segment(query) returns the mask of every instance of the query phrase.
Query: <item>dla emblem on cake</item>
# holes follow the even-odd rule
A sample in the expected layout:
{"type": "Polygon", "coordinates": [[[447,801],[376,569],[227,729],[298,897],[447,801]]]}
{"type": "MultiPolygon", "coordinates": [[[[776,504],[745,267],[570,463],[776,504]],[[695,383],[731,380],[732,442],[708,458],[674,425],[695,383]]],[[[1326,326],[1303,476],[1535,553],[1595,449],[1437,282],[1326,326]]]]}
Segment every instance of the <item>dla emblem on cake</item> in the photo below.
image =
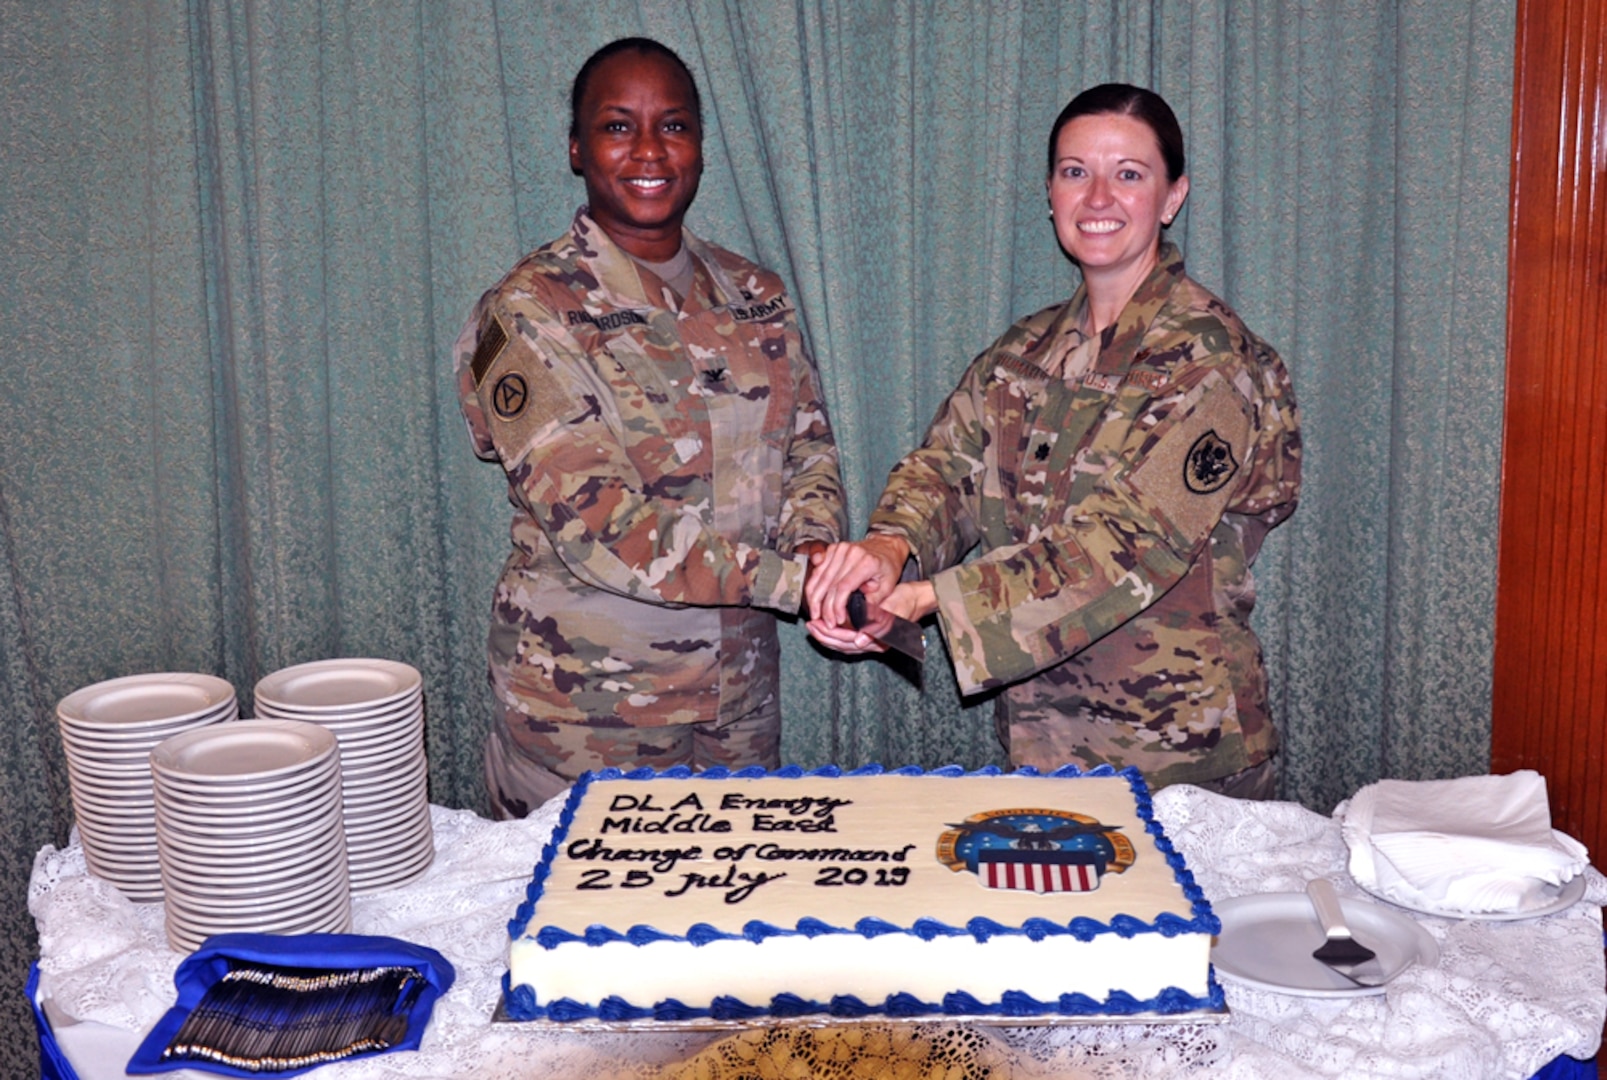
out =
{"type": "Polygon", "coordinates": [[[1120,830],[1122,826],[1108,826],[1085,814],[1053,809],[1011,809],[980,812],[950,826],[938,838],[937,859],[955,871],[968,870],[986,887],[1039,892],[1085,892],[1097,889],[1105,872],[1121,873],[1135,862],[1134,844],[1120,830]]]}

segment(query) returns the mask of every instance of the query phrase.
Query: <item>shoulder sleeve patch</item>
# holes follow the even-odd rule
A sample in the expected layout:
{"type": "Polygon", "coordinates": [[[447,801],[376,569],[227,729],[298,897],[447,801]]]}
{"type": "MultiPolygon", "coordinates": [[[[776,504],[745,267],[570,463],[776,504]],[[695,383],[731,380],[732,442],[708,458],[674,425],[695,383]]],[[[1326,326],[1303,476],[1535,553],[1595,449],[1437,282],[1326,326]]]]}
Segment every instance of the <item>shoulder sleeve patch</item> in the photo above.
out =
{"type": "Polygon", "coordinates": [[[534,347],[522,337],[504,342],[479,376],[476,397],[490,422],[490,439],[506,465],[521,458],[535,441],[556,426],[598,408],[594,399],[589,405],[584,390],[567,371],[562,354],[534,347]]]}
{"type": "Polygon", "coordinates": [[[474,384],[477,389],[483,381],[486,373],[507,344],[508,337],[500,322],[493,314],[484,320],[479,332],[478,341],[471,363],[471,368],[474,384]]]}
{"type": "Polygon", "coordinates": [[[1194,540],[1212,531],[1235,490],[1232,482],[1242,468],[1250,448],[1251,424],[1243,399],[1227,382],[1215,377],[1201,386],[1200,396],[1193,408],[1155,443],[1132,474],[1132,484],[1136,494],[1184,535],[1194,540]]]}

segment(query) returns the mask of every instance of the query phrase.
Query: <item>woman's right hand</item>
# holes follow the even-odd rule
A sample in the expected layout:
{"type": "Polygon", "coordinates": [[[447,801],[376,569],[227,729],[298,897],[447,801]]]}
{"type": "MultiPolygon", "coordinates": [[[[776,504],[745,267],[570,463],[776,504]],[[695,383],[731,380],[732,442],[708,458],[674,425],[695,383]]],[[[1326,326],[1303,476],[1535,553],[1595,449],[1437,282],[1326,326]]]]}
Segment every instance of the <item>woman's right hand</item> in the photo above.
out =
{"type": "Polygon", "coordinates": [[[870,604],[879,604],[899,581],[909,554],[908,544],[900,537],[872,533],[860,542],[844,542],[831,545],[818,563],[814,561],[804,588],[811,621],[837,627],[848,625],[847,598],[856,591],[862,591],[870,604]]]}

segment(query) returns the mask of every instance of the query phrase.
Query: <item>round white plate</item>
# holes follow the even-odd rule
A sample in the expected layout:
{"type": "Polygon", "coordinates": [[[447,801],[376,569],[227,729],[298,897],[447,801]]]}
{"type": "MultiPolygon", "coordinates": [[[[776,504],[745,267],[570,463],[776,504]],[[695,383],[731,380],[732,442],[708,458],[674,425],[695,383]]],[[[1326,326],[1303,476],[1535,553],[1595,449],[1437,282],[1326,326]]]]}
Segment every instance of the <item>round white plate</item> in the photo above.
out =
{"type": "Polygon", "coordinates": [[[160,862],[163,879],[170,889],[187,897],[192,908],[209,909],[210,905],[261,906],[277,902],[298,902],[303,897],[319,893],[337,884],[332,879],[338,875],[344,879],[347,869],[343,852],[331,847],[319,854],[317,863],[286,863],[254,877],[228,877],[210,870],[197,870],[173,859],[164,850],[160,862]]]}
{"type": "Polygon", "coordinates": [[[75,818],[84,846],[97,848],[98,852],[114,856],[155,847],[154,821],[142,821],[126,826],[106,826],[97,819],[75,818]]]}
{"type": "Polygon", "coordinates": [[[1544,892],[1553,898],[1541,907],[1521,912],[1469,912],[1409,904],[1370,889],[1366,884],[1358,881],[1357,885],[1371,895],[1390,904],[1415,912],[1451,919],[1481,921],[1517,921],[1537,918],[1563,911],[1577,903],[1584,895],[1586,888],[1585,877],[1581,874],[1561,886],[1544,886],[1544,892]]]}
{"type": "Polygon", "coordinates": [[[99,870],[124,876],[156,879],[158,864],[157,849],[153,844],[146,848],[121,847],[108,851],[89,846],[84,847],[86,862],[99,870]]]}
{"type": "MultiPolygon", "coordinates": [[[[246,932],[283,934],[325,932],[349,932],[351,911],[349,895],[307,910],[247,915],[237,918],[193,914],[168,904],[166,914],[170,934],[176,929],[198,941],[217,933],[246,932]]],[[[185,951],[192,951],[196,946],[192,945],[185,951]]]]}
{"type": "Polygon", "coordinates": [[[234,862],[254,858],[277,860],[282,852],[315,842],[329,833],[343,835],[341,813],[331,807],[314,819],[296,823],[294,828],[247,832],[206,831],[193,823],[170,821],[166,815],[158,816],[155,828],[163,844],[185,853],[193,860],[216,859],[234,862]]]}
{"type": "Polygon", "coordinates": [[[190,869],[162,854],[162,879],[190,910],[208,911],[215,907],[220,911],[268,908],[279,906],[304,906],[309,897],[320,897],[346,885],[346,853],[338,847],[331,847],[307,858],[289,861],[254,880],[229,878],[201,869],[190,869]],[[294,881],[285,881],[300,870],[294,881]]]}
{"type": "Polygon", "coordinates": [[[152,804],[121,804],[113,805],[89,799],[72,804],[72,812],[80,822],[86,820],[100,828],[101,833],[149,833],[156,823],[156,807],[152,804]]]}
{"type": "Polygon", "coordinates": [[[412,749],[402,758],[375,766],[362,766],[342,769],[343,788],[353,795],[361,795],[379,789],[401,791],[420,782],[420,777],[427,775],[427,758],[421,745],[412,749]]]}
{"type": "MultiPolygon", "coordinates": [[[[1218,974],[1232,981],[1273,992],[1313,997],[1342,997],[1385,993],[1385,985],[1360,987],[1312,956],[1327,938],[1306,893],[1266,893],[1232,898],[1211,904],[1224,926],[1210,953],[1218,974]]],[[[1341,897],[1341,909],[1356,940],[1376,952],[1385,984],[1414,963],[1430,967],[1437,965],[1440,951],[1432,936],[1409,917],[1365,900],[1341,897]]]]}
{"type": "Polygon", "coordinates": [[[363,835],[346,834],[347,849],[353,864],[371,865],[401,857],[420,848],[433,846],[433,832],[430,822],[426,819],[393,822],[393,828],[375,830],[363,835]]]}
{"type": "Polygon", "coordinates": [[[72,723],[105,729],[130,728],[161,724],[202,715],[226,705],[235,698],[233,686],[221,678],[199,673],[145,673],[111,679],[74,690],[57,704],[57,715],[72,723]]]}
{"type": "Polygon", "coordinates": [[[410,798],[394,798],[357,809],[346,803],[342,812],[347,835],[353,837],[362,837],[387,828],[397,828],[404,821],[414,824],[420,819],[428,818],[427,799],[415,796],[410,798]]]}
{"type": "Polygon", "coordinates": [[[185,882],[186,889],[204,897],[216,894],[222,896],[263,895],[296,887],[313,875],[325,878],[344,871],[341,851],[335,845],[328,845],[316,865],[311,867],[303,859],[250,866],[210,866],[199,869],[174,857],[172,852],[164,847],[159,856],[170,875],[185,882]]]}
{"type": "Polygon", "coordinates": [[[78,760],[67,754],[67,777],[73,781],[85,781],[108,789],[138,789],[151,787],[151,752],[147,751],[135,760],[130,760],[128,767],[107,768],[104,762],[78,760]]]}
{"type": "Polygon", "coordinates": [[[353,869],[350,878],[350,889],[353,894],[370,893],[402,884],[417,878],[431,867],[435,854],[433,846],[427,846],[405,859],[367,869],[353,869]]]}
{"type": "Polygon", "coordinates": [[[208,913],[194,913],[174,906],[169,897],[166,914],[170,934],[176,928],[198,941],[217,933],[248,932],[285,934],[319,932],[348,932],[350,927],[350,912],[349,897],[343,902],[337,900],[299,911],[244,913],[237,916],[225,916],[208,913]]]}
{"type": "Polygon", "coordinates": [[[271,805],[300,800],[317,791],[340,784],[340,771],[338,759],[332,755],[317,760],[299,771],[279,776],[270,781],[254,783],[212,783],[153,770],[153,789],[169,797],[171,801],[188,805],[223,808],[271,805]]]}
{"type": "Polygon", "coordinates": [[[258,805],[302,798],[312,790],[321,789],[332,782],[340,774],[338,760],[330,756],[313,762],[301,771],[254,783],[220,782],[216,783],[179,776],[153,770],[154,788],[192,805],[224,807],[258,805]]]}
{"type": "Polygon", "coordinates": [[[329,782],[280,800],[264,800],[255,803],[211,804],[192,802],[167,791],[157,791],[153,800],[161,820],[170,825],[196,832],[203,837],[244,837],[294,829],[330,814],[339,819],[342,813],[339,783],[329,782]]]}
{"type": "Polygon", "coordinates": [[[225,828],[173,817],[160,810],[153,827],[163,843],[186,853],[190,859],[214,858],[235,861],[256,857],[277,859],[279,851],[314,841],[328,831],[344,835],[342,814],[337,805],[327,804],[313,815],[264,828],[225,828]]]}
{"type": "Polygon", "coordinates": [[[231,717],[222,715],[145,730],[139,738],[103,738],[85,735],[65,725],[59,729],[64,751],[69,755],[90,763],[106,761],[118,763],[134,761],[145,767],[150,749],[166,739],[188,731],[230,721],[231,717]]]}
{"type": "Polygon", "coordinates": [[[75,804],[86,803],[107,809],[142,808],[150,806],[152,798],[152,786],[148,783],[141,787],[131,782],[123,785],[104,784],[72,774],[69,769],[69,783],[75,804]]]}
{"type": "Polygon", "coordinates": [[[307,771],[324,757],[336,754],[336,741],[333,734],[318,725],[295,721],[251,719],[197,729],[166,740],[151,751],[152,769],[179,779],[255,782],[307,771]]]}
{"type": "MultiPolygon", "coordinates": [[[[131,747],[125,751],[99,751],[95,749],[86,749],[70,739],[63,738],[60,745],[69,766],[89,775],[122,778],[126,776],[151,775],[151,748],[162,741],[131,747]]],[[[181,730],[173,734],[182,734],[181,730]]]]}
{"type": "Polygon", "coordinates": [[[409,739],[401,739],[366,747],[360,746],[349,749],[344,742],[341,746],[342,773],[349,774],[394,769],[401,765],[411,763],[413,759],[423,754],[422,741],[415,736],[409,739]]]}
{"type": "Polygon", "coordinates": [[[353,708],[336,712],[287,709],[268,702],[259,702],[258,708],[259,715],[287,719],[300,719],[319,723],[341,731],[362,731],[421,723],[424,712],[422,694],[414,694],[377,708],[353,708]]]}
{"type": "Polygon", "coordinates": [[[420,673],[409,665],[383,659],[341,658],[304,663],[269,674],[255,684],[255,700],[268,702],[274,707],[310,712],[347,712],[355,708],[374,709],[422,688],[420,673]]]}
{"type": "Polygon", "coordinates": [[[199,900],[183,897],[170,886],[166,892],[168,915],[194,927],[210,925],[222,930],[232,925],[313,918],[349,903],[349,887],[343,878],[337,888],[326,888],[315,893],[309,892],[279,902],[277,897],[263,897],[258,904],[221,905],[209,897],[199,900]]]}

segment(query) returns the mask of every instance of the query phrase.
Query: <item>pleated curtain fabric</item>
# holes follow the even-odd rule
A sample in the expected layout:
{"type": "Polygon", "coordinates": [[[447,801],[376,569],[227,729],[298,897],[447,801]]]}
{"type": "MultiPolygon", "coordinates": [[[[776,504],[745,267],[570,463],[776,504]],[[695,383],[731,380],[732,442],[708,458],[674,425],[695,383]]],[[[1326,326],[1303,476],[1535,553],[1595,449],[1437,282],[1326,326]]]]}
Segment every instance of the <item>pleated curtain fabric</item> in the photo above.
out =
{"type": "MultiPolygon", "coordinates": [[[[1192,195],[1172,233],[1195,277],[1224,296],[1290,363],[1303,412],[1306,451],[1303,505],[1261,554],[1258,617],[1284,737],[1284,795],[1324,811],[1368,780],[1477,773],[1487,764],[1501,414],[1513,0],[974,2],[602,2],[170,0],[0,0],[0,707],[4,707],[4,965],[17,987],[34,946],[22,888],[37,847],[63,841],[72,816],[52,705],[78,685],[145,670],[222,674],[243,694],[266,672],[331,655],[393,657],[424,672],[433,800],[483,808],[479,745],[490,716],[483,638],[510,517],[501,470],[472,457],[450,380],[448,348],[475,298],[524,253],[559,234],[584,196],[566,158],[569,81],[587,53],[614,37],[645,33],[676,48],[699,78],[706,112],[706,175],[689,223],[700,233],[776,269],[792,286],[833,409],[857,531],[895,460],[914,445],[967,362],[1018,317],[1068,296],[1078,281],[1045,220],[1045,145],[1052,118],[1078,89],[1112,79],[1149,85],[1170,99],[1187,135],[1192,195]]],[[[1001,763],[989,702],[961,702],[941,647],[917,682],[880,661],[828,659],[794,625],[784,632],[784,759],[809,765],[1001,763]]],[[[0,1032],[29,1061],[18,1001],[0,1032]]]]}

